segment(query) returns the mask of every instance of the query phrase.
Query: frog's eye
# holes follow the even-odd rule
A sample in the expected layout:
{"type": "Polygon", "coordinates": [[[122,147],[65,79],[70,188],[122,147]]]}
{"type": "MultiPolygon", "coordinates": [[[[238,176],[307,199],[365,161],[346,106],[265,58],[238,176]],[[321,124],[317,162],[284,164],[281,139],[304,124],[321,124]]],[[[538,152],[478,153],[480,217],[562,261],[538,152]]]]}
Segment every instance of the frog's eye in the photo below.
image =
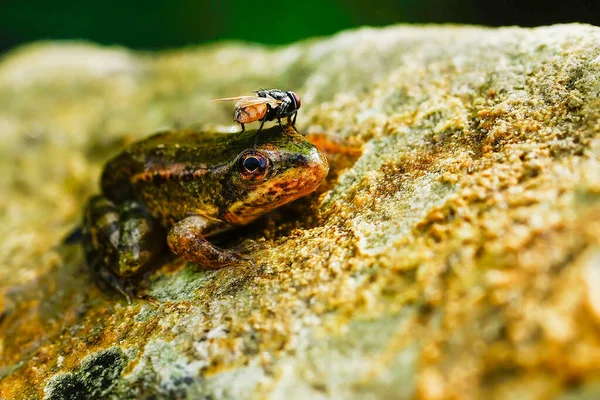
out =
{"type": "Polygon", "coordinates": [[[269,160],[266,156],[261,153],[253,151],[241,155],[239,159],[239,168],[242,178],[253,181],[260,180],[266,177],[269,167],[269,160]]]}

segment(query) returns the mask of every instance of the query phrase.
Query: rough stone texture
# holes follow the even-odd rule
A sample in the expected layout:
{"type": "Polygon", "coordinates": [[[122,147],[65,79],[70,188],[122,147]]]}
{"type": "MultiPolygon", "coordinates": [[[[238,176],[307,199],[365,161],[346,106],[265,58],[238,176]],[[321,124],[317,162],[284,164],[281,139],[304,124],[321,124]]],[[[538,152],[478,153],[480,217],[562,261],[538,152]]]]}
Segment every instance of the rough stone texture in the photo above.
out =
{"type": "Polygon", "coordinates": [[[533,29],[452,27],[363,29],[277,49],[227,43],[152,55],[84,44],[40,43],[17,50],[0,60],[0,283],[0,398],[237,398],[398,398],[579,399],[600,397],[600,28],[571,25],[533,29]],[[123,145],[163,127],[203,123],[207,129],[230,121],[230,108],[208,102],[211,98],[241,94],[260,87],[290,88],[304,96],[298,127],[328,152],[333,170],[321,190],[224,239],[232,246],[250,238],[266,244],[254,252],[255,265],[208,272],[174,259],[139,283],[160,305],[139,301],[129,305],[117,295],[98,289],[87,273],[80,247],[61,245],[61,237],[77,224],[82,203],[96,188],[101,163],[123,145]]]}

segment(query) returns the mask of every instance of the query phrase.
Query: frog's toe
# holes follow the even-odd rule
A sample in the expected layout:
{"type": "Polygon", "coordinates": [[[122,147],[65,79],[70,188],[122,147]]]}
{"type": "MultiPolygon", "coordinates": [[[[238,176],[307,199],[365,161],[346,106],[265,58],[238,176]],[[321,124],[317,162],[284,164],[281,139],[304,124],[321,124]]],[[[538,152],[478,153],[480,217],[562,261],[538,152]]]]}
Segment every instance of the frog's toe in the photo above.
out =
{"type": "Polygon", "coordinates": [[[122,279],[117,276],[111,271],[105,268],[100,268],[96,270],[104,282],[106,282],[109,286],[117,291],[123,295],[127,299],[128,304],[132,304],[134,298],[138,297],[135,289],[129,281],[122,279]]]}
{"type": "Polygon", "coordinates": [[[156,297],[146,294],[142,294],[140,295],[136,295],[137,299],[145,301],[153,305],[154,306],[158,307],[160,306],[160,302],[156,297]]]}
{"type": "Polygon", "coordinates": [[[264,240],[260,241],[256,241],[251,239],[247,239],[235,247],[234,251],[239,253],[240,257],[246,259],[249,254],[268,248],[264,240]]]}
{"type": "Polygon", "coordinates": [[[239,253],[238,254],[238,263],[251,261],[253,258],[251,253],[250,252],[246,253],[245,252],[241,252],[239,253]]]}

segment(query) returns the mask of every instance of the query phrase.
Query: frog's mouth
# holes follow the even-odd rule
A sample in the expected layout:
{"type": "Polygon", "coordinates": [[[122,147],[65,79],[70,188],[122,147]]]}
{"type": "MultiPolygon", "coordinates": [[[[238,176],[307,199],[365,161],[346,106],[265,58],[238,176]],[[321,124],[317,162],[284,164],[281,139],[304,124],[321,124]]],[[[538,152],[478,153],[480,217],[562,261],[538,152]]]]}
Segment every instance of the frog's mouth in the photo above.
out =
{"type": "Polygon", "coordinates": [[[227,213],[223,214],[223,219],[233,225],[244,225],[274,209],[311,193],[316,190],[328,174],[329,168],[326,158],[317,148],[313,147],[307,154],[300,155],[286,159],[285,163],[275,163],[280,165],[264,183],[253,188],[243,200],[237,201],[230,206],[227,213]]]}

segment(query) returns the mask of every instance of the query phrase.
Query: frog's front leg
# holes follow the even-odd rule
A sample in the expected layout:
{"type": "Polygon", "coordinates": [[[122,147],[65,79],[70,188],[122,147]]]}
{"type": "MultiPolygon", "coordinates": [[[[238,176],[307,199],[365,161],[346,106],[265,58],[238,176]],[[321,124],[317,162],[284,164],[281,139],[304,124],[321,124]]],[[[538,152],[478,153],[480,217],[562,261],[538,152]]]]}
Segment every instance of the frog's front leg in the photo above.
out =
{"type": "Polygon", "coordinates": [[[172,227],[168,234],[167,239],[168,244],[173,252],[189,261],[196,263],[203,267],[213,269],[219,269],[239,262],[243,259],[236,251],[220,249],[204,239],[208,228],[214,229],[214,223],[201,216],[190,216],[180,221],[172,227]]]}
{"type": "Polygon", "coordinates": [[[83,239],[87,263],[96,272],[110,285],[125,295],[130,300],[133,290],[127,286],[127,280],[146,268],[161,251],[164,245],[164,234],[157,221],[138,203],[134,201],[128,201],[118,206],[102,196],[94,196],[89,201],[84,212],[84,219],[83,223],[84,233],[83,239]]]}

